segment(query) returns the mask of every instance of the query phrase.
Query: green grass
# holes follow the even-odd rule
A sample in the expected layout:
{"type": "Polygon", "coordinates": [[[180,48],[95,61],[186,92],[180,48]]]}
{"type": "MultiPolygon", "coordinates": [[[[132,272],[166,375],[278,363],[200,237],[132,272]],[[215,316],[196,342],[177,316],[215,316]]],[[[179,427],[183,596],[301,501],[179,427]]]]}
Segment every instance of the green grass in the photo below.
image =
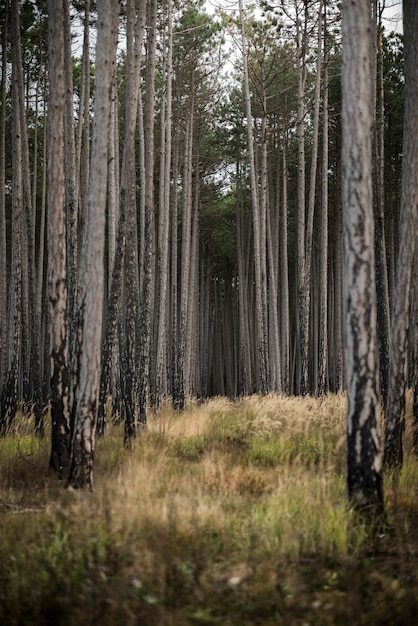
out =
{"type": "Polygon", "coordinates": [[[147,432],[139,436],[133,451],[124,450],[122,426],[112,426],[106,437],[97,443],[94,492],[69,491],[48,472],[49,444],[32,436],[32,424],[17,418],[13,434],[0,440],[0,624],[35,626],[54,624],[172,626],[215,624],[243,626],[259,625],[406,625],[414,623],[418,609],[418,463],[407,444],[403,471],[384,478],[388,528],[376,536],[345,507],[345,398],[341,395],[318,399],[256,396],[232,402],[220,397],[176,415],[166,407],[159,416],[150,418],[147,432]]]}

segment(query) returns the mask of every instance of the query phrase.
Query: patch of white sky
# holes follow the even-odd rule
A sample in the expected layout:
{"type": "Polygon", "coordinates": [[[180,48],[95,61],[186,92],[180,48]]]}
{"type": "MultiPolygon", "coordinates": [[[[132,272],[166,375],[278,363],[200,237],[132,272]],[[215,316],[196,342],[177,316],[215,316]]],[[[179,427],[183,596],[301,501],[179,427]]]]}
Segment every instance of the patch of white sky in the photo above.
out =
{"type": "Polygon", "coordinates": [[[382,19],[385,28],[387,32],[393,32],[403,33],[402,10],[402,0],[387,0],[380,3],[383,7],[382,19]]]}

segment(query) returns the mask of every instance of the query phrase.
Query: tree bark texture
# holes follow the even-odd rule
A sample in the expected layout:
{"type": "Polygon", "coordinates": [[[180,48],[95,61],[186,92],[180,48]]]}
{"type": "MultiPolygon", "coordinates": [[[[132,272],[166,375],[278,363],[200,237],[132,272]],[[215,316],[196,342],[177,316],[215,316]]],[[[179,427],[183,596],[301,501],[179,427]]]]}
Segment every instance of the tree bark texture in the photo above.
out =
{"type": "Polygon", "coordinates": [[[371,82],[369,56],[369,6],[362,0],[345,0],[343,7],[343,54],[342,77],[343,166],[344,170],[343,202],[345,252],[346,359],[347,392],[348,400],[347,425],[347,482],[349,503],[356,508],[378,514],[383,512],[383,492],[381,472],[381,456],[379,444],[379,426],[378,369],[376,359],[376,293],[374,267],[374,233],[372,187],[370,88],[371,82]]]}
{"type": "Polygon", "coordinates": [[[7,271],[6,236],[6,205],[5,188],[6,176],[5,172],[6,162],[6,106],[7,84],[6,78],[7,58],[8,8],[4,8],[4,19],[1,37],[1,86],[0,125],[0,284],[3,285],[3,297],[0,298],[0,390],[2,390],[6,375],[7,367],[7,295],[8,290],[7,271]]]}
{"type": "Polygon", "coordinates": [[[144,237],[143,260],[141,276],[139,338],[139,384],[138,388],[139,406],[139,421],[142,426],[146,427],[150,388],[150,384],[152,332],[152,315],[154,307],[155,289],[155,249],[154,184],[154,169],[155,157],[154,153],[155,139],[155,87],[157,0],[150,0],[148,7],[148,28],[146,74],[145,115],[145,176],[144,237]]]}
{"type": "Polygon", "coordinates": [[[262,259],[262,251],[265,251],[265,239],[262,241],[263,223],[260,205],[260,197],[256,173],[256,166],[254,144],[254,136],[251,107],[251,101],[249,83],[248,56],[245,28],[245,21],[242,0],[240,0],[241,39],[242,43],[244,91],[248,145],[251,191],[251,202],[252,206],[255,284],[256,295],[255,302],[256,342],[256,365],[258,382],[257,386],[262,393],[267,393],[269,384],[268,367],[267,311],[265,293],[266,288],[265,255],[262,259]]]}
{"type": "Polygon", "coordinates": [[[48,24],[49,60],[49,79],[50,91],[48,115],[49,132],[48,153],[48,279],[51,376],[50,383],[50,408],[52,422],[50,468],[62,478],[69,472],[70,444],[70,431],[67,327],[67,294],[65,198],[64,151],[64,46],[64,25],[62,11],[57,11],[55,0],[48,0],[49,15],[48,24]]]}
{"type": "Polygon", "coordinates": [[[404,0],[403,5],[405,59],[405,98],[401,208],[400,217],[400,239],[396,270],[395,292],[393,300],[392,325],[390,345],[389,386],[385,420],[385,444],[384,457],[385,465],[392,467],[401,465],[403,461],[403,447],[402,443],[404,426],[405,390],[405,377],[407,358],[411,283],[415,250],[418,245],[418,148],[416,139],[418,135],[418,4],[412,0],[404,0]]]}
{"type": "Polygon", "coordinates": [[[95,96],[91,167],[85,242],[82,259],[82,328],[80,385],[73,439],[70,478],[70,486],[92,488],[96,421],[97,417],[101,352],[104,288],[104,252],[107,178],[108,164],[107,160],[111,99],[111,85],[116,57],[117,32],[119,9],[119,4],[113,0],[99,0],[98,5],[98,28],[96,50],[96,92],[95,96]]]}

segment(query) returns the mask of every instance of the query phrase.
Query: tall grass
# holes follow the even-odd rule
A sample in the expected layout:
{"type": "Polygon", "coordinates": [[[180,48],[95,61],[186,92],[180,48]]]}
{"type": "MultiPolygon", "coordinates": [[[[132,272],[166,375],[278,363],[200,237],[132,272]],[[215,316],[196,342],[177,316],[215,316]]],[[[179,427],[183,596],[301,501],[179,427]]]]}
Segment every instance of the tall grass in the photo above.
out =
{"type": "Polygon", "coordinates": [[[388,477],[386,491],[389,531],[372,540],[365,526],[355,521],[345,502],[345,402],[344,395],[302,399],[273,396],[253,396],[233,402],[219,397],[176,414],[168,407],[150,419],[147,431],[139,436],[133,451],[124,450],[122,428],[114,424],[105,438],[98,441],[96,457],[96,483],[93,493],[66,490],[47,472],[49,447],[31,435],[30,424],[17,419],[14,435],[0,440],[0,624],[139,624],[148,625],[217,624],[340,624],[403,623],[418,609],[417,560],[417,462],[409,452],[401,475],[388,477]]]}

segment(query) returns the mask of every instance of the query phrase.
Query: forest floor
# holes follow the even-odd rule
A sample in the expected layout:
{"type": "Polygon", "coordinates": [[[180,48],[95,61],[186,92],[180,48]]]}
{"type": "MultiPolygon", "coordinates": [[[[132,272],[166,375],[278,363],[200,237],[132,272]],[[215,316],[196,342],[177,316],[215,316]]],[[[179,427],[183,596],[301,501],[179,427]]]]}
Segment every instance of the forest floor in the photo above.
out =
{"type": "Polygon", "coordinates": [[[0,624],[19,625],[182,626],[208,624],[228,626],[273,625],[297,626],[366,625],[415,625],[418,614],[418,460],[412,454],[410,443],[411,408],[409,403],[403,468],[399,473],[385,476],[386,525],[376,532],[347,508],[345,490],[345,396],[329,396],[324,399],[255,396],[233,402],[218,397],[177,415],[166,406],[160,415],[150,417],[147,431],[138,436],[133,450],[124,450],[122,425],[112,424],[106,436],[97,442],[94,491],[88,492],[70,490],[48,473],[49,441],[34,438],[29,421],[17,417],[14,432],[0,441],[0,624]]]}

